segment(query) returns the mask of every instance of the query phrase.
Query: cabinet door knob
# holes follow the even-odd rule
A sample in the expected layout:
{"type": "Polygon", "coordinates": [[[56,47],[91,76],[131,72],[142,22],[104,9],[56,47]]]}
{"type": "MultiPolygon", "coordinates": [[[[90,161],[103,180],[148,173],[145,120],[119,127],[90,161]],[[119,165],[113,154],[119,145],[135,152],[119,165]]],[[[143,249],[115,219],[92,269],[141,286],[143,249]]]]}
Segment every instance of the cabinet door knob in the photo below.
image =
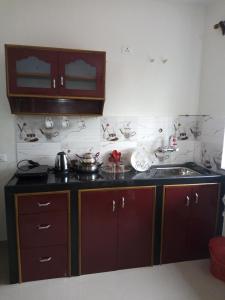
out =
{"type": "Polygon", "coordinates": [[[195,193],[195,204],[198,204],[199,202],[199,197],[198,193],[195,193]]]}
{"type": "Polygon", "coordinates": [[[39,261],[41,263],[43,263],[51,261],[52,257],[42,257],[44,258],[40,258],[39,261]]]}
{"type": "Polygon", "coordinates": [[[122,197],[122,208],[126,207],[125,206],[125,199],[126,198],[122,197]]]}
{"type": "Polygon", "coordinates": [[[51,226],[50,224],[40,224],[42,225],[38,225],[38,229],[41,230],[49,229],[51,226]]]}
{"type": "Polygon", "coordinates": [[[189,207],[190,205],[190,197],[188,196],[186,196],[186,207],[189,207]]]}
{"type": "Polygon", "coordinates": [[[60,76],[60,82],[62,88],[64,85],[64,77],[62,76],[60,76]]]}
{"type": "Polygon", "coordinates": [[[112,211],[115,212],[116,204],[115,200],[113,200],[112,203],[112,211]]]}
{"type": "Polygon", "coordinates": [[[55,77],[52,82],[54,90],[56,87],[56,82],[55,77]]]}
{"type": "Polygon", "coordinates": [[[48,202],[42,203],[39,202],[37,203],[39,207],[45,207],[50,205],[51,203],[52,202],[48,202]]]}

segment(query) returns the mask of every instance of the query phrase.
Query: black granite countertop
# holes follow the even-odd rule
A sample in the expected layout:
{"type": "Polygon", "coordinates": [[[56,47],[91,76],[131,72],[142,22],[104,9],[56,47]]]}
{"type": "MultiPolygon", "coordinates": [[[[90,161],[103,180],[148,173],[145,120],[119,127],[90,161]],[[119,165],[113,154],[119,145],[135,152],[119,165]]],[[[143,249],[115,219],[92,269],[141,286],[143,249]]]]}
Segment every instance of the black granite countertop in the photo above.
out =
{"type": "Polygon", "coordinates": [[[176,184],[185,183],[215,182],[219,182],[222,180],[223,176],[212,171],[204,168],[193,163],[188,163],[181,165],[172,165],[177,166],[187,167],[200,173],[199,175],[189,176],[181,176],[159,177],[155,176],[155,168],[160,166],[155,166],[144,172],[138,172],[133,169],[129,172],[125,173],[115,173],[117,174],[106,173],[100,170],[97,174],[79,174],[75,172],[72,172],[66,175],[59,175],[50,170],[47,176],[34,178],[25,178],[21,179],[15,176],[9,181],[5,188],[8,190],[23,190],[27,187],[35,189],[42,188],[51,188],[49,189],[58,188],[74,188],[78,189],[83,188],[91,188],[109,186],[128,186],[151,185],[176,184]]]}

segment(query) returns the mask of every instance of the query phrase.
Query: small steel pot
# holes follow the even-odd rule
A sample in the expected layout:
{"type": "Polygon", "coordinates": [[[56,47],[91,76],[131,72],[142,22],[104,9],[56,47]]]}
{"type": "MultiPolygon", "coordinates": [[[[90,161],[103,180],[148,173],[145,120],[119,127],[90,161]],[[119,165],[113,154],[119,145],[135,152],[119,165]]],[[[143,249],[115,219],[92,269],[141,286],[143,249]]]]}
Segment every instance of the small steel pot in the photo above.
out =
{"type": "Polygon", "coordinates": [[[99,168],[102,164],[98,164],[96,163],[92,164],[88,163],[89,164],[85,163],[78,163],[76,164],[75,165],[75,170],[79,172],[86,173],[93,173],[97,172],[99,168]]]}
{"type": "Polygon", "coordinates": [[[95,154],[90,153],[92,152],[87,152],[89,153],[86,153],[82,156],[81,156],[77,154],[76,155],[80,160],[81,163],[86,164],[95,164],[97,163],[97,159],[100,153],[99,152],[95,154]]]}

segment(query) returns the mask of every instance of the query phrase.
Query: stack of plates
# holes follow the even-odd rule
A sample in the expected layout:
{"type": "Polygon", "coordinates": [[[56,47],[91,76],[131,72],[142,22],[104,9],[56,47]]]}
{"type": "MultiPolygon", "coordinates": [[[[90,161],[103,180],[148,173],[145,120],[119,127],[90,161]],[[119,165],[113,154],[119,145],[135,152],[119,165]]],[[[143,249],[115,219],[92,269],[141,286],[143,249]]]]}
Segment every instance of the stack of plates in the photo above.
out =
{"type": "Polygon", "coordinates": [[[131,164],[133,168],[137,171],[143,172],[148,170],[151,166],[151,162],[149,156],[149,155],[146,150],[142,149],[138,149],[134,151],[131,156],[131,164]]]}

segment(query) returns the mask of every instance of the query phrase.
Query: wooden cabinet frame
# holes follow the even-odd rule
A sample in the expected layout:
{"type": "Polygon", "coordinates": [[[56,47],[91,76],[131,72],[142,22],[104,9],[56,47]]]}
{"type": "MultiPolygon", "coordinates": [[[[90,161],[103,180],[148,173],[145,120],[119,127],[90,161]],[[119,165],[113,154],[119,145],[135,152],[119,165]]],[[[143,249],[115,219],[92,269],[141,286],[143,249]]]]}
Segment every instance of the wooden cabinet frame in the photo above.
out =
{"type": "Polygon", "coordinates": [[[12,113],[17,114],[39,114],[68,115],[73,114],[96,115],[102,115],[105,98],[105,84],[106,62],[106,52],[102,51],[98,51],[71,49],[31,46],[15,45],[9,45],[5,44],[6,62],[6,77],[7,93],[12,113]],[[43,88],[27,87],[21,87],[16,90],[15,81],[15,75],[13,72],[13,67],[10,61],[9,51],[22,51],[23,49],[28,52],[30,51],[38,55],[38,51],[47,53],[46,56],[51,56],[51,52],[54,56],[54,59],[50,59],[48,62],[52,67],[51,74],[51,88],[43,88]],[[92,61],[96,63],[96,90],[80,89],[67,89],[60,86],[60,79],[63,66],[61,61],[59,60],[66,61],[66,55],[77,57],[82,56],[84,61],[85,57],[87,57],[87,61],[92,61]],[[56,86],[53,90],[52,81],[55,81],[56,86]],[[53,73],[55,78],[52,78],[53,73]],[[88,56],[92,56],[89,59],[88,56]]]}

